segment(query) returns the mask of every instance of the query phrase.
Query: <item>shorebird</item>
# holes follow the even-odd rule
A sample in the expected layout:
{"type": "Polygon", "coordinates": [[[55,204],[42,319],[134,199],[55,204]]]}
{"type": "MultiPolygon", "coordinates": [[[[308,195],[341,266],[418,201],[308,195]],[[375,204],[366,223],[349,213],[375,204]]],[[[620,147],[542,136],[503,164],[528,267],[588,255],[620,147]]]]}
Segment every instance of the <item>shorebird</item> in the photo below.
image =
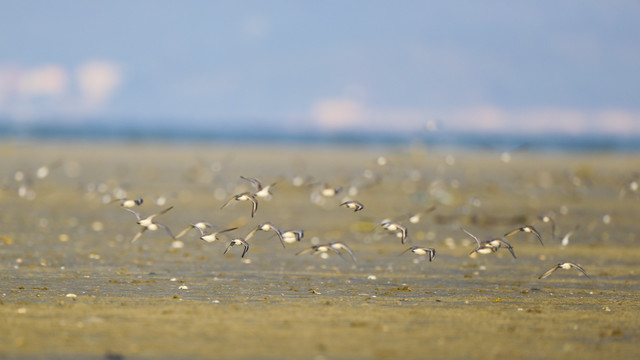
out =
{"type": "Polygon", "coordinates": [[[504,237],[506,237],[510,236],[519,232],[524,232],[531,233],[535,234],[538,239],[543,246],[542,238],[538,231],[531,225],[525,225],[527,226],[520,227],[509,232],[504,235],[504,237]]]}
{"type": "Polygon", "coordinates": [[[154,218],[163,214],[167,212],[173,208],[172,206],[158,213],[149,216],[143,219],[140,214],[128,208],[124,209],[134,214],[138,220],[137,224],[143,227],[132,239],[131,242],[135,242],[146,230],[154,231],[160,228],[165,229],[170,236],[175,240],[175,237],[167,226],[162,224],[153,222],[154,218]]]}
{"type": "Polygon", "coordinates": [[[318,245],[314,245],[311,247],[298,252],[296,255],[299,255],[311,252],[312,254],[319,253],[327,253],[331,251],[331,252],[335,253],[344,259],[340,251],[333,247],[329,244],[320,244],[318,245]]]}
{"type": "Polygon", "coordinates": [[[355,213],[356,212],[361,210],[364,208],[363,204],[357,201],[353,200],[348,200],[339,205],[341,206],[345,206],[346,208],[353,209],[355,213]]]}
{"type": "Polygon", "coordinates": [[[296,187],[300,187],[306,185],[312,185],[313,179],[313,177],[309,175],[304,176],[300,175],[294,175],[290,177],[290,184],[296,187]]]}
{"type": "Polygon", "coordinates": [[[511,245],[505,241],[499,238],[492,238],[494,239],[487,240],[484,242],[486,246],[491,248],[495,253],[499,248],[503,247],[506,247],[510,252],[515,259],[517,257],[516,256],[511,245]]]}
{"type": "Polygon", "coordinates": [[[401,239],[401,243],[404,244],[406,240],[408,235],[407,228],[404,226],[398,223],[387,220],[383,220],[380,225],[386,230],[393,232],[395,232],[396,236],[401,239]]]}
{"type": "Polygon", "coordinates": [[[319,183],[322,187],[319,193],[324,197],[333,197],[335,196],[342,191],[342,187],[330,187],[328,184],[324,183],[319,183]]]}
{"type": "Polygon", "coordinates": [[[272,187],[275,186],[275,182],[265,187],[263,187],[262,183],[257,179],[256,178],[240,176],[243,179],[250,182],[256,187],[256,191],[253,195],[256,197],[261,198],[267,198],[271,196],[272,195],[271,190],[272,187]]]}
{"type": "Polygon", "coordinates": [[[294,243],[298,241],[299,243],[304,236],[304,231],[302,230],[290,230],[288,231],[284,231],[280,234],[284,242],[289,244],[294,243]]]}
{"type": "Polygon", "coordinates": [[[240,238],[236,238],[236,239],[231,240],[230,244],[228,245],[223,254],[225,254],[235,245],[242,245],[244,248],[241,257],[243,258],[248,251],[249,249],[249,244],[244,239],[240,238]]]}
{"type": "Polygon", "coordinates": [[[576,264],[572,262],[562,262],[547,270],[546,272],[539,276],[539,279],[543,279],[549,276],[558,269],[566,269],[575,268],[582,272],[587,278],[590,278],[583,268],[577,264],[576,264]]]}
{"type": "Polygon", "coordinates": [[[420,211],[410,214],[407,215],[409,222],[413,224],[416,224],[420,222],[422,216],[431,212],[435,210],[437,206],[432,206],[423,211],[420,211]]]}
{"type": "Polygon", "coordinates": [[[489,240],[481,242],[477,237],[469,232],[463,228],[460,229],[476,241],[477,245],[475,249],[470,253],[470,255],[474,253],[483,254],[488,254],[496,251],[502,247],[506,247],[510,252],[515,259],[516,256],[511,245],[502,239],[496,238],[489,240]]]}
{"type": "Polygon", "coordinates": [[[201,234],[200,239],[208,243],[211,243],[216,241],[219,240],[218,237],[219,234],[235,230],[238,228],[236,227],[235,227],[218,231],[211,233],[207,232],[206,229],[200,228],[201,227],[196,227],[200,232],[201,234]]]}
{"type": "Polygon", "coordinates": [[[124,198],[116,198],[118,199],[113,199],[110,203],[118,202],[119,201],[121,206],[127,208],[132,208],[136,206],[140,206],[143,202],[143,199],[141,198],[130,199],[124,198]]]}
{"type": "Polygon", "coordinates": [[[547,215],[542,215],[538,217],[539,220],[545,223],[550,223],[551,225],[551,230],[552,240],[555,240],[556,238],[556,226],[555,222],[551,216],[547,215]]]}
{"type": "Polygon", "coordinates": [[[225,208],[227,206],[233,201],[247,201],[247,200],[252,202],[252,206],[251,217],[254,217],[255,213],[257,212],[258,204],[256,199],[254,195],[248,192],[246,192],[235,195],[222,206],[221,209],[225,208]]]}
{"type": "Polygon", "coordinates": [[[579,228],[581,226],[577,225],[576,224],[575,228],[564,235],[561,240],[561,246],[566,247],[569,243],[569,241],[571,237],[579,228]]]}
{"type": "Polygon", "coordinates": [[[410,251],[418,255],[429,255],[429,259],[430,263],[435,257],[436,251],[434,248],[429,248],[417,246],[411,246],[411,247],[402,252],[400,255],[410,251]]]}
{"type": "Polygon", "coordinates": [[[330,242],[328,245],[332,248],[336,250],[341,251],[343,250],[349,254],[352,259],[354,263],[357,263],[355,255],[353,251],[345,244],[341,242],[335,241],[334,242],[330,242]]]}
{"type": "Polygon", "coordinates": [[[274,231],[278,236],[283,247],[285,247],[285,241],[283,238],[281,231],[274,226],[270,223],[269,222],[265,222],[265,223],[259,225],[250,232],[245,238],[245,240],[249,240],[257,231],[274,231]]]}
{"type": "Polygon", "coordinates": [[[190,230],[194,228],[196,228],[201,231],[206,229],[209,228],[213,228],[212,224],[205,222],[202,221],[194,223],[191,224],[175,236],[176,240],[177,239],[183,236],[190,230]]]}

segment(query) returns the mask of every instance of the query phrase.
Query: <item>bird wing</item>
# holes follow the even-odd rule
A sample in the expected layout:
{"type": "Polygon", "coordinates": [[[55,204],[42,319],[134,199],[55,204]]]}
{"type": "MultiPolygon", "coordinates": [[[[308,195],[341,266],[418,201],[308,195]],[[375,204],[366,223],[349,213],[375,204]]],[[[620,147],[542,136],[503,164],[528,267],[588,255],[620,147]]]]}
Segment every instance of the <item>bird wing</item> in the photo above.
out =
{"type": "Polygon", "coordinates": [[[165,224],[156,223],[156,225],[162,228],[169,234],[171,238],[175,240],[176,238],[171,231],[168,226],[164,225],[165,224]]]}
{"type": "Polygon", "coordinates": [[[328,247],[328,251],[329,250],[335,253],[341,257],[342,259],[346,261],[346,259],[344,259],[344,257],[341,252],[334,248],[329,245],[328,247]]]}
{"type": "Polygon", "coordinates": [[[234,242],[232,240],[229,245],[228,245],[223,253],[224,254],[225,254],[234,246],[234,242]]]}
{"type": "Polygon", "coordinates": [[[477,244],[477,248],[479,248],[481,244],[478,238],[474,235],[469,232],[465,229],[461,227],[460,229],[475,240],[477,244]]]}
{"type": "Polygon", "coordinates": [[[591,278],[589,276],[583,268],[577,264],[573,263],[570,263],[571,266],[577,269],[583,273],[587,278],[591,278]]]}
{"type": "Polygon", "coordinates": [[[153,218],[161,215],[164,214],[173,208],[173,206],[170,207],[165,209],[158,213],[152,215],[148,217],[149,220],[153,219],[153,218]]]}
{"type": "Polygon", "coordinates": [[[138,221],[142,220],[141,216],[135,211],[131,209],[127,208],[124,209],[130,212],[135,215],[138,221]]]}
{"type": "Polygon", "coordinates": [[[504,235],[506,237],[508,237],[517,233],[523,230],[521,229],[523,228],[519,228],[515,229],[509,232],[504,235]]]}
{"type": "Polygon", "coordinates": [[[403,245],[406,241],[408,236],[408,231],[406,227],[399,225],[398,226],[399,230],[400,228],[401,234],[401,242],[403,245]]]}
{"type": "MultiPolygon", "coordinates": [[[[352,259],[354,263],[357,263],[355,255],[353,251],[345,244],[340,242],[341,243],[333,243],[336,244],[341,249],[345,250],[348,253],[352,259]]],[[[332,246],[333,248],[333,245],[332,246]]]]}
{"type": "Polygon", "coordinates": [[[250,194],[249,199],[252,203],[252,208],[251,217],[255,217],[254,216],[257,211],[258,207],[258,203],[254,196],[250,194]]]}
{"type": "Polygon", "coordinates": [[[234,228],[230,228],[219,231],[216,233],[223,233],[231,231],[238,229],[238,227],[232,227],[234,228]]]}
{"type": "Polygon", "coordinates": [[[555,265],[555,266],[551,268],[541,275],[540,274],[539,279],[543,279],[549,276],[555,271],[559,268],[559,265],[555,265]]]}
{"type": "Polygon", "coordinates": [[[271,227],[276,233],[277,234],[280,241],[284,249],[285,246],[286,248],[285,244],[284,237],[283,239],[282,232],[280,230],[272,226],[271,227]]]}
{"type": "Polygon", "coordinates": [[[245,241],[242,242],[242,243],[244,247],[244,249],[241,256],[243,259],[245,255],[249,250],[249,244],[245,241]]]}
{"type": "Polygon", "coordinates": [[[233,196],[232,198],[227,201],[227,202],[222,205],[220,209],[224,209],[227,206],[233,201],[236,200],[236,196],[233,196]]]}
{"type": "Polygon", "coordinates": [[[429,260],[430,262],[434,259],[436,254],[436,250],[434,248],[430,248],[429,250],[428,248],[429,256],[429,260]]]}
{"type": "Polygon", "coordinates": [[[257,226],[257,227],[250,231],[245,237],[246,241],[247,240],[251,239],[254,235],[260,228],[260,226],[257,226]]]}
{"type": "Polygon", "coordinates": [[[529,229],[530,227],[532,233],[534,233],[539,240],[542,246],[544,246],[541,235],[540,234],[533,226],[529,226],[529,229]]]}
{"type": "Polygon", "coordinates": [[[408,248],[400,253],[398,256],[400,256],[414,249],[416,247],[412,246],[408,248]]]}
{"type": "Polygon", "coordinates": [[[505,241],[500,240],[500,243],[504,245],[510,252],[515,259],[516,257],[516,256],[513,249],[511,245],[505,241]]]}
{"type": "Polygon", "coordinates": [[[132,243],[139,239],[142,235],[147,229],[146,227],[143,227],[139,232],[135,234],[131,241],[132,243]]]}
{"type": "Polygon", "coordinates": [[[190,225],[180,232],[175,236],[176,239],[181,237],[185,235],[189,230],[195,227],[196,228],[201,231],[202,236],[205,235],[203,231],[203,230],[198,227],[197,227],[192,224],[190,224],[190,225]]]}
{"type": "Polygon", "coordinates": [[[255,186],[258,191],[262,190],[262,186],[261,182],[257,179],[256,178],[240,176],[240,178],[241,178],[252,183],[255,186]]]}
{"type": "Polygon", "coordinates": [[[313,245],[315,246],[313,246],[309,248],[304,249],[296,253],[296,255],[300,255],[311,252],[311,251],[315,251],[317,248],[317,246],[313,245]]]}

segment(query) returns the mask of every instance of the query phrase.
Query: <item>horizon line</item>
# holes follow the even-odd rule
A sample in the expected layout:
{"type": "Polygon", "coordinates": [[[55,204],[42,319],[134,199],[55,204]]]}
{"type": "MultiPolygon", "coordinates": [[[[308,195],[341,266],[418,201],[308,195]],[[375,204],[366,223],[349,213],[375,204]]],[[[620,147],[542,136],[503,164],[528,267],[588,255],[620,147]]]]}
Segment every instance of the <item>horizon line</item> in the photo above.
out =
{"type": "Polygon", "coordinates": [[[197,142],[201,143],[212,142],[222,143],[239,142],[264,144],[277,143],[282,144],[349,145],[381,145],[400,146],[410,144],[421,144],[438,147],[451,147],[505,151],[525,149],[575,151],[640,151],[640,134],[582,133],[524,134],[517,132],[511,133],[444,129],[432,131],[425,130],[408,132],[359,131],[350,129],[334,130],[302,129],[288,129],[273,128],[266,131],[259,129],[243,129],[239,132],[240,126],[221,130],[214,127],[182,128],[176,125],[159,127],[151,130],[145,129],[144,124],[115,125],[104,123],[90,123],[68,124],[51,123],[7,124],[0,122],[0,138],[23,140],[62,140],[81,141],[85,140],[110,142],[129,141],[151,142],[160,141],[172,143],[197,142]]]}

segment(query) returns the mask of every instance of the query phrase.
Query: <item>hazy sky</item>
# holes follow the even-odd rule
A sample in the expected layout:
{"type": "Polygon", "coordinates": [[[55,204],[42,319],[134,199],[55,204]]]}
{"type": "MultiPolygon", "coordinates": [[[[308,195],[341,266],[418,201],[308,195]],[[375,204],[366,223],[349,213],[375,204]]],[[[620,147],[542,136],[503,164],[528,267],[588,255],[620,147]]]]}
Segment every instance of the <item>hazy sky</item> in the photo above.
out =
{"type": "Polygon", "coordinates": [[[332,130],[369,129],[376,131],[415,131],[435,122],[441,129],[495,131],[640,133],[640,1],[558,1],[233,1],[223,2],[201,1],[0,1],[0,117],[2,122],[61,121],[72,123],[103,121],[125,124],[131,121],[154,122],[160,126],[230,127],[229,123],[255,127],[268,126],[304,131],[317,129],[332,130]]]}

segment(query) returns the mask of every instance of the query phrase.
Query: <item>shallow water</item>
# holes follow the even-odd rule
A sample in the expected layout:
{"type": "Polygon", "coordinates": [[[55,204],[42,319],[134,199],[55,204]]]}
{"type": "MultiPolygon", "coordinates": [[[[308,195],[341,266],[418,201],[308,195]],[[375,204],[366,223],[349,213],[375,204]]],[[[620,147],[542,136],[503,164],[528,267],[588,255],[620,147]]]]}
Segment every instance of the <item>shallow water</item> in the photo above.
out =
{"type": "Polygon", "coordinates": [[[405,148],[365,147],[238,147],[105,144],[14,143],[0,147],[1,242],[0,249],[2,334],[0,355],[17,358],[211,358],[362,358],[491,358],[509,356],[533,358],[632,358],[639,350],[638,281],[637,214],[640,157],[634,154],[595,154],[517,153],[508,158],[496,153],[433,150],[418,145],[405,148]],[[146,216],[173,205],[173,209],[156,219],[177,233],[192,222],[204,220],[223,228],[240,227],[214,244],[203,243],[194,229],[182,237],[178,248],[164,231],[146,232],[133,244],[130,240],[139,229],[134,215],[108,200],[120,196],[145,198],[138,211],[146,216]],[[498,236],[529,223],[541,232],[545,247],[531,234],[519,233],[507,239],[517,255],[516,259],[504,248],[492,254],[469,257],[476,243],[460,230],[461,225],[482,239],[498,236]],[[303,241],[283,247],[273,233],[256,232],[244,260],[237,246],[222,255],[231,237],[241,237],[266,220],[284,229],[305,229],[303,241]],[[257,177],[266,183],[277,182],[271,200],[260,200],[256,218],[250,218],[250,205],[241,201],[219,209],[232,195],[252,189],[239,175],[257,177]],[[295,254],[315,244],[339,240],[354,249],[357,265],[348,256],[295,254]],[[407,225],[409,236],[407,245],[376,224],[388,217],[407,225]],[[537,277],[553,265],[566,260],[581,264],[592,279],[575,270],[559,270],[542,281],[537,277]],[[436,248],[434,261],[404,251],[412,244],[436,248]],[[318,196],[316,181],[344,189],[333,199],[318,196]],[[359,199],[366,208],[357,213],[338,205],[347,198],[359,199]],[[557,239],[551,237],[551,226],[537,217],[551,213],[557,224],[557,239]],[[416,225],[408,221],[408,215],[431,208],[416,225]],[[560,245],[563,235],[578,226],[567,246],[560,245]]]}

